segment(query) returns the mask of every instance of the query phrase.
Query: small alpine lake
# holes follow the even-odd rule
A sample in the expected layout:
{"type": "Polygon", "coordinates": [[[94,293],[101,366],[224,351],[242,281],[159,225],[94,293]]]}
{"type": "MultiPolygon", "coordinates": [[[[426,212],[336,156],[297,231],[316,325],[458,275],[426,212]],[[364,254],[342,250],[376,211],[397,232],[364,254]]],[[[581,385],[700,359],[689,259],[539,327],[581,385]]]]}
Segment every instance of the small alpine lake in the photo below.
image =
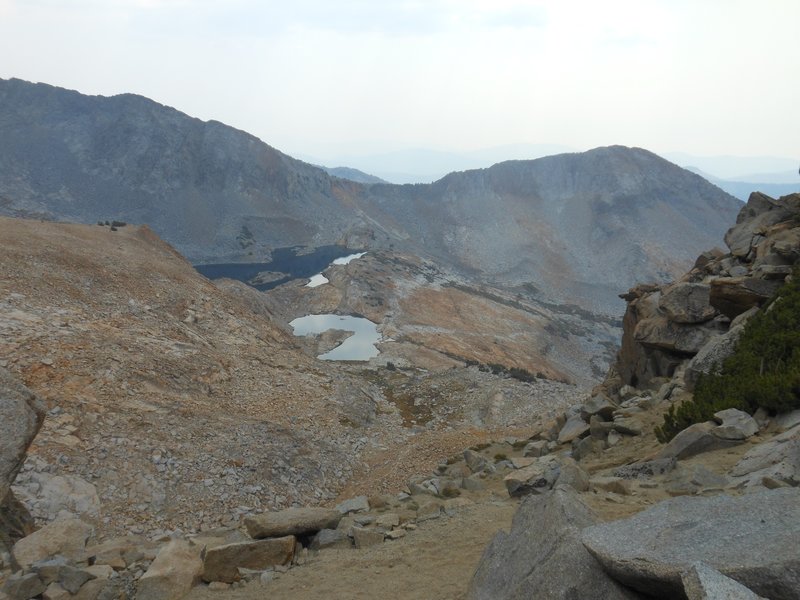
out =
{"type": "Polygon", "coordinates": [[[317,315],[309,315],[292,320],[289,324],[292,328],[295,336],[316,335],[332,329],[350,331],[354,333],[334,349],[317,357],[322,360],[359,361],[367,361],[379,355],[379,351],[375,345],[381,340],[381,335],[377,330],[376,324],[365,318],[332,314],[321,314],[317,315]]]}

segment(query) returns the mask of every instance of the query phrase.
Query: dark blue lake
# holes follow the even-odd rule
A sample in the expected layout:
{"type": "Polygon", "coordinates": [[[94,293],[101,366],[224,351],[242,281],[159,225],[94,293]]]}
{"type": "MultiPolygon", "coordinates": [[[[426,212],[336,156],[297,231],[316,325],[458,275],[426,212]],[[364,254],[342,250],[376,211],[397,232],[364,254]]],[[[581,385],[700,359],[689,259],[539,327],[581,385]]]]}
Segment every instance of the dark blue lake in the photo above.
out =
{"type": "Polygon", "coordinates": [[[329,245],[316,248],[311,252],[306,254],[297,254],[306,249],[302,247],[279,248],[272,251],[272,261],[261,263],[227,263],[194,265],[195,269],[209,279],[228,278],[244,282],[261,291],[269,290],[294,279],[303,278],[309,278],[327,268],[333,260],[356,252],[341,245],[329,245]],[[277,280],[255,284],[248,283],[260,273],[264,271],[282,273],[287,275],[277,280]]]}

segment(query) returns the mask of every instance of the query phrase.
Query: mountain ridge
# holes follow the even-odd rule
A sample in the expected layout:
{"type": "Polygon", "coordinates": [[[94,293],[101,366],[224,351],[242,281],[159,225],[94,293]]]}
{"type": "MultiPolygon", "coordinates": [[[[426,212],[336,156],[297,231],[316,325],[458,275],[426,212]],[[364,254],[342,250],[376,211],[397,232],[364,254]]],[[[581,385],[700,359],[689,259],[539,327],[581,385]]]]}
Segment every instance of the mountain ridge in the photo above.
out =
{"type": "Polygon", "coordinates": [[[110,219],[147,223],[193,262],[259,262],[279,247],[339,244],[358,249],[394,247],[431,257],[445,266],[543,300],[574,303],[610,314],[616,312],[616,294],[638,280],[664,279],[679,272],[699,252],[722,238],[724,227],[736,214],[741,204],[694,175],[646,151],[617,146],[526,161],[508,161],[483,169],[452,173],[431,184],[404,185],[380,184],[365,185],[331,176],[319,168],[290,157],[249,134],[214,121],[201,121],[138,95],[92,97],[50,86],[14,80],[0,82],[0,214],[89,222],[110,219]],[[598,240],[605,245],[599,254],[594,245],[598,240]],[[648,232],[657,234],[653,245],[648,232]]]}

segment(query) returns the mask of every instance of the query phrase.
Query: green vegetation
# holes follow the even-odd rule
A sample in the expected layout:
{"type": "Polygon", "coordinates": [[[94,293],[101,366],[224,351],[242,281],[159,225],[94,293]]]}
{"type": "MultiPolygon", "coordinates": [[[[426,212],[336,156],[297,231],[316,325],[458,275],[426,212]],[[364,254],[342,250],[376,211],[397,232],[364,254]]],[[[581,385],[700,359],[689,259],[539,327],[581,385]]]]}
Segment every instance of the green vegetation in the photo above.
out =
{"type": "Polygon", "coordinates": [[[546,375],[539,371],[535,375],[529,371],[523,368],[513,367],[508,367],[502,364],[494,363],[483,364],[475,360],[467,359],[465,363],[467,367],[473,366],[477,366],[480,371],[485,372],[490,372],[496,375],[506,375],[523,382],[533,383],[537,379],[547,379],[546,375]]]}
{"type": "Polygon", "coordinates": [[[715,412],[729,408],[735,408],[752,413],[762,407],[774,413],[800,408],[800,268],[795,268],[791,281],[782,287],[766,307],[747,322],[733,354],[724,361],[719,372],[699,378],[692,400],[670,407],[662,426],[656,428],[656,435],[662,443],[668,442],[679,432],[691,424],[709,420],[715,412]]]}

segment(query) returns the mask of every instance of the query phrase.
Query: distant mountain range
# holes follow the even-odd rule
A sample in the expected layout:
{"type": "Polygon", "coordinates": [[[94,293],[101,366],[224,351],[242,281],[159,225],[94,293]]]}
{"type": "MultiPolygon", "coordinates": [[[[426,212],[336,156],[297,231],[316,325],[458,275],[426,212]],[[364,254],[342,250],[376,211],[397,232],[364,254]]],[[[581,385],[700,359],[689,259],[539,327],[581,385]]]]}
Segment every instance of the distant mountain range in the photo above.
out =
{"type": "Polygon", "coordinates": [[[698,168],[690,166],[686,169],[698,174],[733,196],[745,202],[753,191],[758,191],[775,198],[800,191],[800,175],[794,172],[787,172],[763,174],[759,176],[755,174],[754,179],[767,179],[773,182],[748,181],[746,175],[744,178],[722,179],[704,172],[698,168]],[[785,181],[779,183],[775,181],[785,181]]]}
{"type": "MultiPolygon", "coordinates": [[[[546,156],[574,151],[574,148],[552,144],[510,144],[507,145],[466,152],[451,152],[426,148],[415,148],[365,154],[341,154],[332,159],[336,163],[349,165],[377,176],[390,183],[402,184],[411,183],[430,183],[439,179],[452,172],[485,168],[499,162],[520,159],[529,160],[546,156]]],[[[313,163],[323,163],[327,161],[307,156],[299,157],[313,163]]]]}
{"type": "MultiPolygon", "coordinates": [[[[508,160],[529,160],[557,154],[577,152],[575,148],[551,144],[509,144],[501,146],[461,152],[437,150],[429,148],[410,148],[388,151],[380,151],[375,148],[371,151],[330,153],[323,158],[300,154],[295,156],[313,164],[345,164],[358,170],[379,176],[390,183],[431,183],[452,172],[484,168],[508,160]]],[[[800,176],[797,169],[800,164],[800,160],[784,157],[762,156],[702,156],[679,152],[665,152],[658,155],[680,166],[701,174],[710,181],[726,185],[731,184],[740,199],[746,200],[750,192],[758,190],[768,193],[763,184],[800,184],[800,176]]],[[[774,188],[781,191],[787,188],[774,188]]]]}
{"type": "Polygon", "coordinates": [[[326,171],[329,175],[361,183],[366,183],[370,184],[375,183],[388,183],[387,181],[354,168],[346,167],[328,167],[322,166],[321,168],[326,171]]]}
{"type": "Polygon", "coordinates": [[[698,253],[718,243],[742,204],[698,176],[640,148],[612,147],[523,161],[507,161],[486,169],[454,173],[427,185],[364,184],[344,179],[279,152],[251,135],[214,121],[204,122],[139,96],[129,94],[106,98],[13,79],[0,81],[0,214],[85,222],[112,219],[148,224],[194,262],[260,261],[277,247],[345,244],[352,248],[397,248],[436,260],[442,267],[543,299],[577,304],[611,314],[618,311],[616,295],[637,281],[663,279],[681,272],[698,253]]]}

